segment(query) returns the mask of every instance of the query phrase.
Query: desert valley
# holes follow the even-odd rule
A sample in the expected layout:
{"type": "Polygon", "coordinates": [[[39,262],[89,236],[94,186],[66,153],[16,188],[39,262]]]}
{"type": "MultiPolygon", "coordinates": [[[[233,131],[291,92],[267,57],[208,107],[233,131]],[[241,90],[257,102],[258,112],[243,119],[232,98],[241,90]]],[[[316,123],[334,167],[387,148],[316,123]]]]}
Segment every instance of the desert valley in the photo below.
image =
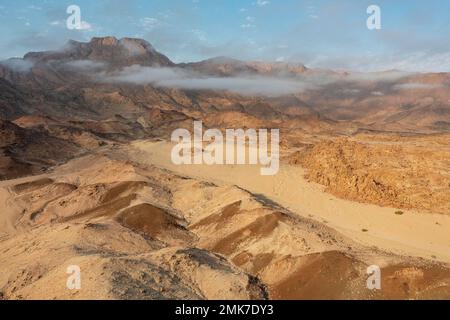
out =
{"type": "Polygon", "coordinates": [[[405,299],[450,299],[450,74],[391,71],[368,73],[334,71],[281,62],[250,62],[221,57],[194,63],[174,63],[145,40],[130,38],[103,37],[86,42],[69,41],[60,51],[30,52],[21,59],[13,58],[0,63],[0,277],[0,299],[405,299]],[[171,162],[171,134],[179,128],[193,131],[194,121],[201,121],[206,129],[278,129],[280,134],[279,171],[273,175],[260,175],[260,165],[209,164],[178,165],[171,162]],[[67,289],[67,267],[73,265],[80,266],[82,286],[78,291],[67,289]],[[381,290],[369,290],[367,268],[374,265],[381,268],[381,290]]]}

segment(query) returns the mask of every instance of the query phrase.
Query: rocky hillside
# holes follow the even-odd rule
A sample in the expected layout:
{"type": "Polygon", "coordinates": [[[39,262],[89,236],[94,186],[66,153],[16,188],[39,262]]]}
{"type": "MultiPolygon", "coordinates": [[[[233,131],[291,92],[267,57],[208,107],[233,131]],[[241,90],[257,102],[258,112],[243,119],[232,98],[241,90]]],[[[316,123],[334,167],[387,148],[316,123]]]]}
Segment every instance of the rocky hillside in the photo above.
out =
{"type": "Polygon", "coordinates": [[[382,135],[366,135],[362,134],[349,139],[337,139],[320,142],[294,154],[290,158],[290,162],[294,164],[300,164],[308,169],[308,176],[310,180],[325,185],[328,191],[343,198],[386,206],[398,207],[408,209],[417,209],[450,214],[450,196],[447,191],[450,186],[450,173],[448,169],[450,164],[449,135],[401,137],[382,135]]]}

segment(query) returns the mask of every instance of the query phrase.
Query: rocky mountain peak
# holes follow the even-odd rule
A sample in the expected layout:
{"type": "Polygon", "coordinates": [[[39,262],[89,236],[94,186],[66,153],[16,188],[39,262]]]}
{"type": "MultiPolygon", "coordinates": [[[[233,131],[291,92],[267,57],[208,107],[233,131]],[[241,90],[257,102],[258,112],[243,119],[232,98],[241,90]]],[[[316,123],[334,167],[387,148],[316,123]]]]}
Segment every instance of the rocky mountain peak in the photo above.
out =
{"type": "Polygon", "coordinates": [[[110,36],[106,37],[95,37],[91,39],[90,44],[94,45],[103,46],[115,46],[119,44],[119,40],[117,38],[110,36]]]}
{"type": "Polygon", "coordinates": [[[62,62],[80,60],[88,60],[105,62],[112,68],[118,68],[138,64],[146,66],[172,66],[175,64],[168,58],[154,49],[150,43],[141,39],[127,38],[119,39],[110,36],[106,37],[97,37],[93,38],[88,42],[81,42],[70,40],[61,50],[42,52],[32,52],[25,55],[23,59],[35,62],[46,62],[55,60],[62,62]]]}

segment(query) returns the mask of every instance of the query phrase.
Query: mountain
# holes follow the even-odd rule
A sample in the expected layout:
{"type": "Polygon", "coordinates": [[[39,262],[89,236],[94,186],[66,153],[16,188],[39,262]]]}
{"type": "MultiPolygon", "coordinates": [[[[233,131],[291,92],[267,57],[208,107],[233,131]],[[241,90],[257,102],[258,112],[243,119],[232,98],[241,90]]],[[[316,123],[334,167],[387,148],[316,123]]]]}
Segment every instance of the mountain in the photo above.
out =
{"type": "Polygon", "coordinates": [[[0,94],[0,99],[3,103],[0,112],[2,118],[11,120],[27,114],[42,115],[56,115],[62,118],[68,115],[77,119],[106,120],[118,114],[133,122],[155,109],[181,113],[188,117],[198,117],[205,113],[220,116],[221,112],[234,112],[257,117],[265,121],[280,121],[280,125],[289,123],[289,128],[302,126],[306,122],[324,122],[326,128],[333,122],[349,122],[366,129],[400,131],[440,132],[450,130],[450,76],[446,74],[418,74],[393,71],[374,73],[354,73],[309,69],[302,64],[251,62],[221,57],[193,63],[176,64],[155,49],[149,42],[140,39],[104,37],[85,42],[70,41],[62,50],[28,53],[21,59],[11,59],[0,63],[0,85],[3,89],[0,94]],[[109,80],[125,74],[128,80],[135,76],[158,80],[158,73],[152,67],[166,69],[160,76],[164,79],[168,75],[174,86],[155,85],[153,81],[137,83],[109,80]],[[283,94],[272,96],[245,94],[246,86],[278,87],[283,94]],[[238,92],[233,91],[233,87],[239,86],[241,80],[243,89],[238,92]],[[203,83],[191,89],[190,83],[203,83]],[[177,85],[180,81],[187,86],[177,85]]]}
{"type": "Polygon", "coordinates": [[[104,140],[121,141],[149,136],[166,136],[176,125],[185,127],[189,119],[203,118],[212,126],[228,127],[243,123],[242,119],[249,119],[260,127],[279,127],[284,130],[332,131],[347,134],[363,129],[387,131],[438,132],[450,130],[450,76],[446,74],[414,74],[395,71],[376,73],[349,73],[310,69],[300,64],[251,62],[222,57],[186,64],[176,64],[155,49],[149,42],[140,39],[104,37],[85,42],[70,41],[62,50],[28,53],[21,59],[11,59],[0,63],[0,115],[2,119],[13,121],[24,116],[53,117],[59,124],[45,127],[47,134],[56,127],[84,131],[95,136],[100,142],[104,140]],[[144,78],[155,70],[151,67],[164,67],[175,80],[212,82],[219,83],[212,89],[191,89],[156,85],[152,82],[140,84],[131,82],[103,81],[107,76],[121,74],[125,69],[132,76],[140,72],[144,78]],[[224,78],[228,84],[244,79],[243,86],[293,86],[292,93],[272,96],[244,94],[220,86],[224,78]]]}
{"type": "Polygon", "coordinates": [[[7,80],[0,78],[0,119],[9,119],[16,118],[23,115],[30,111],[27,101],[29,97],[25,92],[19,89],[7,80]]]}
{"type": "Polygon", "coordinates": [[[304,65],[298,64],[291,64],[279,62],[273,63],[254,61],[249,62],[225,57],[217,57],[214,58],[198,62],[182,64],[179,65],[180,67],[196,71],[204,74],[220,76],[233,76],[242,74],[247,75],[281,76],[294,76],[305,73],[308,69],[304,65]]]}
{"type": "Polygon", "coordinates": [[[141,39],[105,37],[83,42],[70,41],[62,50],[28,53],[21,59],[10,59],[0,63],[0,264],[0,299],[420,299],[450,297],[449,238],[448,228],[450,172],[450,95],[448,74],[409,74],[396,71],[364,74],[310,69],[300,64],[249,62],[221,57],[194,63],[176,64],[141,39]],[[262,178],[256,166],[175,166],[171,160],[171,133],[178,128],[192,130],[194,120],[201,120],[206,128],[225,130],[231,128],[280,129],[280,174],[262,178]],[[382,291],[367,290],[367,266],[379,263],[383,276],[382,291]],[[79,265],[82,271],[82,291],[66,290],[68,265],[79,265]],[[274,90],[250,91],[258,86],[274,90]]]}
{"type": "Polygon", "coordinates": [[[114,37],[106,37],[102,38],[94,38],[88,43],[79,42],[71,40],[66,45],[61,51],[37,52],[32,52],[25,55],[23,59],[35,63],[50,62],[55,60],[60,62],[75,61],[82,61],[86,60],[96,62],[107,63],[109,68],[119,68],[136,64],[144,66],[149,66],[170,67],[175,65],[169,58],[158,52],[145,40],[129,38],[118,39],[114,37]]]}
{"type": "Polygon", "coordinates": [[[80,146],[71,141],[58,138],[40,130],[30,129],[20,127],[15,124],[8,121],[0,120],[0,180],[10,179],[39,173],[44,171],[48,168],[65,162],[73,156],[81,154],[83,150],[80,146]]]}

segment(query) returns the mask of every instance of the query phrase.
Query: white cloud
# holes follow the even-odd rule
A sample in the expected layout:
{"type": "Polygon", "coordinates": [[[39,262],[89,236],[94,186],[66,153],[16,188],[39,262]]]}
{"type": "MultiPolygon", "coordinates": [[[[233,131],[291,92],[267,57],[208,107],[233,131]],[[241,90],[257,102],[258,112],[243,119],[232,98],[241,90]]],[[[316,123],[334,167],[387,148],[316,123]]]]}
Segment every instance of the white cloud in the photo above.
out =
{"type": "Polygon", "coordinates": [[[408,76],[412,75],[412,73],[400,71],[387,71],[385,72],[357,72],[347,75],[344,79],[348,81],[356,81],[377,82],[392,82],[397,81],[408,76]]]}
{"type": "Polygon", "coordinates": [[[161,22],[159,19],[150,17],[146,17],[140,20],[141,25],[145,30],[150,31],[160,26],[161,22]]]}
{"type": "Polygon", "coordinates": [[[442,87],[439,85],[428,84],[422,83],[406,83],[404,84],[399,84],[394,86],[394,89],[399,90],[407,90],[426,89],[430,89],[442,87]]]}
{"type": "Polygon", "coordinates": [[[254,24],[248,23],[243,23],[245,24],[241,24],[241,28],[246,29],[254,28],[255,26],[254,24]]]}
{"type": "Polygon", "coordinates": [[[242,25],[241,23],[241,28],[246,29],[254,28],[256,27],[254,23],[256,20],[256,18],[252,16],[247,16],[245,19],[245,21],[242,25]]]}
{"type": "Polygon", "coordinates": [[[266,0],[257,0],[256,5],[260,7],[266,6],[266,5],[270,4],[270,1],[266,0]]]}
{"type": "Polygon", "coordinates": [[[97,71],[95,70],[103,69],[106,65],[106,63],[98,61],[84,60],[76,60],[65,63],[67,67],[81,71],[97,71]]]}
{"type": "Polygon", "coordinates": [[[409,72],[450,72],[450,51],[438,53],[424,52],[410,52],[403,54],[394,54],[376,55],[372,54],[357,56],[349,56],[333,57],[322,55],[316,55],[310,59],[304,59],[305,64],[313,68],[321,68],[347,70],[353,71],[372,72],[387,70],[399,70],[409,72]]]}
{"type": "Polygon", "coordinates": [[[203,42],[207,41],[206,33],[204,31],[196,29],[192,29],[194,30],[191,30],[191,33],[195,35],[198,40],[203,42]]]}
{"type": "Polygon", "coordinates": [[[177,88],[191,90],[210,90],[229,91],[244,95],[253,95],[276,96],[286,95],[296,93],[315,88],[326,82],[322,79],[313,79],[289,78],[258,76],[242,75],[234,77],[212,77],[203,75],[177,68],[154,68],[135,65],[126,68],[112,75],[102,74],[98,79],[103,82],[124,83],[130,83],[140,85],[150,84],[158,87],[177,88]]]}
{"type": "Polygon", "coordinates": [[[42,7],[37,6],[33,5],[28,6],[28,9],[35,10],[42,10],[42,7]]]}
{"type": "Polygon", "coordinates": [[[2,65],[16,72],[22,72],[22,73],[30,71],[34,64],[34,63],[28,60],[13,58],[14,59],[9,59],[4,61],[0,61],[0,65],[2,65]]]}

